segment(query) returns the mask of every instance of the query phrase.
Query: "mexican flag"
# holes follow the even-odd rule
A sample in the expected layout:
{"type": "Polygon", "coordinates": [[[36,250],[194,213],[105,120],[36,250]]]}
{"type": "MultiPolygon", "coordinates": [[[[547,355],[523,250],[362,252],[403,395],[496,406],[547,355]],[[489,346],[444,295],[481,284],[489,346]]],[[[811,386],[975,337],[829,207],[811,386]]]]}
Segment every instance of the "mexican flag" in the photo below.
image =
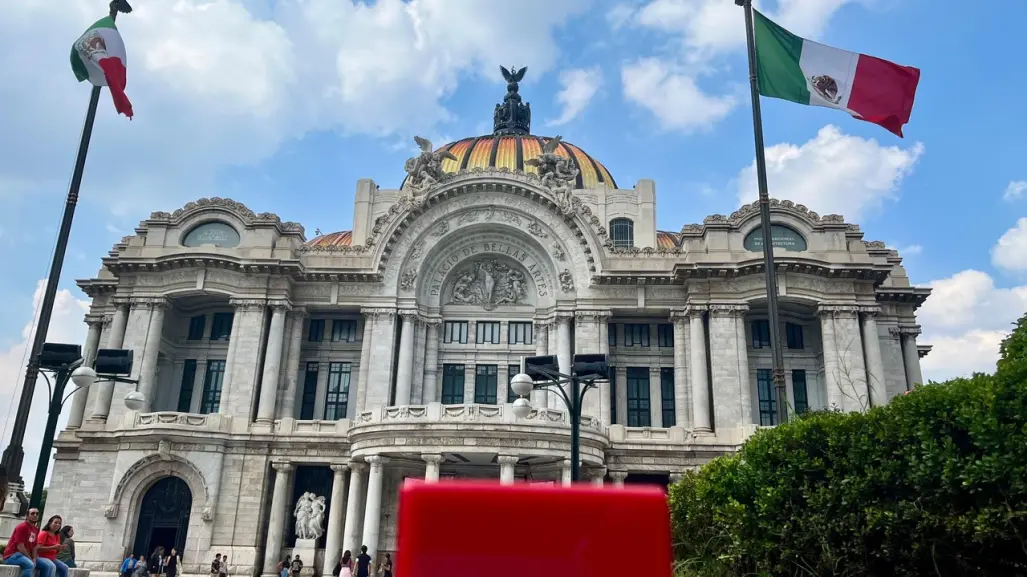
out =
{"type": "Polygon", "coordinates": [[[757,11],[753,10],[758,83],[760,94],[803,104],[835,108],[849,113],[853,117],[879,125],[902,138],[902,127],[909,120],[920,75],[920,70],[862,54],[845,51],[798,37],[773,22],[757,11]]]}
{"type": "Polygon", "coordinates": [[[74,43],[71,53],[71,65],[79,83],[88,79],[94,86],[107,86],[110,90],[116,110],[130,118],[133,116],[132,106],[124,91],[126,84],[126,53],[123,41],[116,27],[114,19],[108,16],[97,21],[74,43]]]}

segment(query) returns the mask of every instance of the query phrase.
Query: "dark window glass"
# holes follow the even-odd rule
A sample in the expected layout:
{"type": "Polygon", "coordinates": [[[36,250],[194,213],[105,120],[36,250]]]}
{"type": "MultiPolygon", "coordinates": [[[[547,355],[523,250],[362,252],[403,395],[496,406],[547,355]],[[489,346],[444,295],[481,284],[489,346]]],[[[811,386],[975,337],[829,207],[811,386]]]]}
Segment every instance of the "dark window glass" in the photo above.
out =
{"type": "Polygon", "coordinates": [[[672,367],[669,368],[665,367],[660,369],[661,387],[661,401],[662,423],[662,427],[670,427],[676,425],[675,404],[674,371],[672,367]]]}
{"type": "Polygon", "coordinates": [[[476,344],[500,344],[501,323],[490,321],[478,321],[476,324],[476,344]]]}
{"type": "Polygon", "coordinates": [[[759,348],[770,347],[770,337],[769,322],[766,320],[756,320],[751,323],[752,331],[752,344],[753,348],[759,348]]]}
{"type": "Polygon", "coordinates": [[[757,384],[759,404],[760,421],[760,425],[771,426],[776,424],[776,392],[772,380],[772,369],[757,369],[757,384]]]}
{"type": "Polygon", "coordinates": [[[520,365],[508,365],[508,384],[507,389],[508,393],[506,402],[511,403],[518,398],[510,386],[510,382],[511,382],[514,376],[520,372],[520,365]]]}
{"type": "Polygon", "coordinates": [[[463,344],[467,343],[468,331],[468,321],[446,321],[444,324],[444,328],[443,343],[459,343],[463,344]]]}
{"type": "Polygon", "coordinates": [[[219,410],[225,366],[225,361],[221,360],[208,360],[205,375],[203,395],[200,412],[202,414],[208,414],[217,413],[219,410]]]}
{"type": "Polygon", "coordinates": [[[617,327],[616,323],[608,323],[608,346],[612,347],[617,345],[617,341],[616,328],[617,327]]]}
{"type": "Polygon", "coordinates": [[[786,323],[786,333],[787,347],[790,349],[804,349],[803,328],[801,325],[792,323],[786,323]]]}
{"type": "Polygon", "coordinates": [[[464,365],[450,364],[443,364],[442,404],[462,404],[464,401],[464,385],[465,373],[464,365]]]}
{"type": "Polygon", "coordinates": [[[508,326],[508,344],[531,344],[533,341],[532,322],[510,322],[508,326]]]}
{"type": "Polygon", "coordinates": [[[674,347],[674,334],[673,325],[668,323],[669,324],[661,324],[657,325],[658,341],[658,347],[674,347]]]}
{"type": "Polygon", "coordinates": [[[320,342],[324,339],[325,319],[310,319],[308,327],[308,342],[320,342]]]}
{"type": "Polygon", "coordinates": [[[628,323],[624,325],[624,345],[628,347],[635,346],[646,347],[650,347],[650,328],[648,324],[628,323]]]}
{"type": "Polygon", "coordinates": [[[194,341],[202,340],[205,327],[205,323],[206,315],[199,315],[191,318],[189,326],[187,340],[194,341]]]}
{"type": "Polygon", "coordinates": [[[317,385],[319,370],[319,362],[307,362],[306,367],[301,401],[300,414],[300,420],[310,420],[314,419],[314,414],[317,391],[317,385]]]}
{"type": "Polygon", "coordinates": [[[806,375],[806,370],[792,370],[792,380],[793,394],[795,402],[795,410],[796,414],[802,414],[809,409],[806,375]]]}
{"type": "Polygon", "coordinates": [[[609,366],[610,392],[610,399],[609,399],[611,410],[610,409],[611,421],[609,424],[617,424],[617,400],[616,371],[616,367],[612,366],[609,366]]]}
{"type": "Polygon", "coordinates": [[[353,320],[335,319],[332,323],[332,329],[331,340],[334,342],[356,342],[356,327],[357,323],[353,320]]]}
{"type": "Polygon", "coordinates": [[[347,362],[330,362],[325,405],[325,420],[339,420],[345,418],[347,413],[349,392],[351,377],[351,364],[347,362]]]}
{"type": "Polygon", "coordinates": [[[226,340],[230,338],[233,323],[234,313],[230,312],[224,313],[214,313],[212,321],[210,339],[211,341],[226,340]]]}
{"type": "Polygon", "coordinates": [[[192,402],[197,366],[197,360],[193,359],[188,359],[184,361],[183,372],[179,397],[178,402],[177,411],[185,413],[190,412],[192,402]]]}
{"type": "Polygon", "coordinates": [[[497,400],[497,387],[498,369],[497,365],[477,365],[475,368],[475,403],[484,404],[496,404],[497,400]]]}
{"type": "Polygon", "coordinates": [[[651,426],[649,376],[649,367],[627,367],[627,427],[646,427],[651,426]]]}
{"type": "Polygon", "coordinates": [[[617,218],[610,221],[610,237],[615,247],[630,247],[634,246],[633,237],[633,224],[632,220],[625,218],[617,218]]]}

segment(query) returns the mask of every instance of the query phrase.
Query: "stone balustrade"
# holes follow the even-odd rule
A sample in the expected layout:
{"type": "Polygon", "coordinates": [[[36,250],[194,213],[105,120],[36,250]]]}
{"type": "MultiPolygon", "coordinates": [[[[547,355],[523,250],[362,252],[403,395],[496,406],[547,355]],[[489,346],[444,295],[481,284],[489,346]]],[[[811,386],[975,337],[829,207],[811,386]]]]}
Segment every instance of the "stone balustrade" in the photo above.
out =
{"type": "MultiPolygon", "coordinates": [[[[411,405],[379,408],[374,410],[360,412],[356,415],[353,426],[417,423],[425,424],[434,423],[460,422],[464,423],[473,422],[502,424],[522,424],[536,426],[566,427],[570,421],[566,411],[546,408],[533,408],[527,417],[519,419],[513,413],[511,404],[477,404],[445,405],[436,402],[425,405],[411,405]]],[[[607,434],[607,429],[600,420],[594,417],[583,415],[581,419],[581,426],[584,432],[589,430],[601,434],[607,434]]]]}
{"type": "Polygon", "coordinates": [[[232,433],[232,417],[227,415],[215,413],[209,414],[186,413],[169,411],[155,412],[148,412],[128,411],[125,415],[121,429],[171,429],[179,431],[186,431],[232,433]]]}

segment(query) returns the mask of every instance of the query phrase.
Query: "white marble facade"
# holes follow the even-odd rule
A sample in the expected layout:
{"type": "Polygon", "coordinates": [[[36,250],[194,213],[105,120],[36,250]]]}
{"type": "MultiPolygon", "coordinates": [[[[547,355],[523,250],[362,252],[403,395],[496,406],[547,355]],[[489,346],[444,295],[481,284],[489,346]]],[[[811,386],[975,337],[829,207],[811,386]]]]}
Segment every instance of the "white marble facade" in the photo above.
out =
{"type": "MultiPolygon", "coordinates": [[[[746,250],[745,238],[760,224],[755,205],[668,233],[656,231],[655,184],[645,179],[625,190],[602,183],[577,188],[572,204],[561,204],[535,174],[515,170],[466,167],[445,177],[421,199],[362,180],[357,185],[353,230],[306,239],[302,226],[225,199],[201,199],[171,213],[156,212],[110,251],[96,277],[78,283],[92,299],[86,348],[134,348],[136,377],[150,407],[128,412],[121,401],[132,385],[97,385],[71,405],[68,429],[60,434],[48,505],[76,528],[80,566],[111,570],[139,544],[183,535],[185,565],[201,572],[214,553],[226,553],[238,573],[271,574],[276,560],[289,551],[293,505],[303,479],[321,479],[330,510],[316,562],[332,566],[340,550],[367,545],[375,553],[395,551],[396,496],[403,478],[489,478],[501,482],[563,482],[569,479],[569,431],[564,409],[554,395],[533,394],[536,410],[524,421],[512,417],[506,383],[523,356],[555,353],[565,367],[575,352],[607,352],[616,378],[587,394],[582,437],[582,474],[596,484],[665,480],[736,448],[760,425],[773,425],[774,412],[766,382],[770,364],[761,251],[746,250]],[[174,530],[141,522],[148,492],[169,475],[184,482],[192,501],[174,530]],[[166,532],[140,541],[140,530],[166,532]]],[[[856,411],[881,404],[921,381],[916,310],[931,291],[910,285],[898,254],[876,241],[865,241],[858,226],[784,201],[772,204],[772,219],[802,241],[776,250],[791,409],[834,407],[856,411]]]]}

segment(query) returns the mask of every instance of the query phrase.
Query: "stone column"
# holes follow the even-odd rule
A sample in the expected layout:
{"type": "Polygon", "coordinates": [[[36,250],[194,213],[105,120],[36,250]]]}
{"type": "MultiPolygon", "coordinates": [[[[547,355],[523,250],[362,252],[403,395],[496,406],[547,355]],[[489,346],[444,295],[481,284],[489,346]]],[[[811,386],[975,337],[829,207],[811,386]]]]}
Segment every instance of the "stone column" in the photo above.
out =
{"type": "Polygon", "coordinates": [[[162,297],[151,301],[149,305],[151,309],[150,322],[147,330],[145,346],[143,352],[139,375],[138,391],[145,397],[143,408],[139,411],[144,413],[152,410],[156,387],[158,355],[162,339],[165,310],[168,304],[162,297]]]}
{"type": "Polygon", "coordinates": [[[365,402],[368,382],[372,362],[371,355],[371,351],[373,336],[373,311],[365,309],[361,311],[363,319],[363,325],[360,362],[359,372],[357,380],[357,411],[363,411],[365,402]]]}
{"type": "Polygon", "coordinates": [[[285,319],[288,309],[288,305],[283,303],[273,303],[272,308],[272,315],[267,343],[266,347],[257,416],[257,422],[269,423],[274,419],[275,405],[277,399],[282,355],[285,338],[285,319]]]}
{"type": "Polygon", "coordinates": [[[571,459],[565,459],[562,464],[561,473],[561,484],[564,486],[570,486],[572,482],[571,459]]]}
{"type": "MultiPolygon", "coordinates": [[[[535,319],[533,322],[533,330],[536,347],[535,356],[545,356],[549,354],[549,336],[551,321],[547,319],[535,319]]],[[[549,406],[549,395],[547,390],[543,389],[536,389],[531,392],[529,399],[532,404],[536,407],[545,408],[549,406]]]]}
{"type": "Polygon", "coordinates": [[[426,463],[426,469],[424,478],[426,483],[435,483],[439,481],[440,475],[440,465],[443,459],[443,455],[439,454],[422,454],[421,457],[426,463]]]}
{"type": "Polygon", "coordinates": [[[413,378],[413,366],[414,340],[417,318],[416,310],[404,310],[399,313],[400,320],[400,332],[395,401],[396,406],[409,405],[413,378]]]}
{"type": "MultiPolygon", "coordinates": [[[[606,380],[599,383],[600,405],[600,419],[604,425],[609,426],[612,422],[612,408],[610,400],[611,396],[611,380],[606,380]]],[[[597,314],[597,320],[599,331],[599,353],[609,356],[609,338],[608,334],[609,322],[612,315],[609,311],[602,311],[597,314]]]]}
{"type": "Polygon", "coordinates": [[[426,321],[427,327],[426,335],[424,373],[422,391],[422,403],[426,404],[428,403],[435,402],[440,398],[438,392],[438,356],[440,339],[439,330],[442,321],[438,319],[429,319],[426,321]]]}
{"type": "Polygon", "coordinates": [[[395,331],[398,323],[395,309],[374,309],[373,319],[372,338],[367,384],[363,399],[362,410],[372,410],[389,404],[395,367],[393,363],[395,331]]]}
{"type": "Polygon", "coordinates": [[[717,424],[718,430],[735,428],[751,424],[751,385],[745,348],[746,342],[744,335],[744,314],[748,309],[748,305],[741,303],[710,304],[709,335],[711,358],[712,389],[718,397],[714,403],[714,419],[717,424]]]}
{"type": "Polygon", "coordinates": [[[519,460],[519,457],[515,456],[498,455],[497,461],[500,466],[500,485],[514,485],[515,467],[519,460]]]}
{"type": "Polygon", "coordinates": [[[344,464],[332,464],[330,468],[334,471],[329,513],[329,521],[327,529],[325,554],[323,567],[330,571],[339,561],[342,553],[343,531],[343,509],[346,492],[346,474],[348,470],[348,466],[344,464]]]}
{"type": "Polygon", "coordinates": [[[370,468],[363,526],[363,536],[362,545],[367,546],[370,559],[376,559],[381,517],[381,507],[384,472],[384,466],[387,462],[387,458],[377,455],[365,457],[370,468]]]}
{"type": "Polygon", "coordinates": [[[875,407],[884,406],[887,402],[886,382],[881,349],[880,338],[876,321],[876,316],[880,310],[876,307],[863,309],[861,328],[863,345],[867,367],[867,380],[871,405],[875,407]]]}
{"type": "Polygon", "coordinates": [[[289,463],[273,462],[272,467],[276,472],[265,551],[263,573],[267,575],[277,575],[276,566],[281,556],[286,519],[290,512],[289,495],[290,476],[294,466],[289,463]]]}
{"type": "Polygon", "coordinates": [[[668,427],[673,425],[673,423],[667,424],[662,422],[662,392],[661,371],[659,366],[650,366],[649,371],[649,386],[650,408],[650,427],[668,427]]]}
{"type": "Polygon", "coordinates": [[[563,374],[571,374],[572,355],[571,340],[571,321],[573,318],[573,314],[562,314],[557,317],[557,338],[559,370],[563,374]]]}
{"type": "Polygon", "coordinates": [[[686,312],[682,311],[671,312],[670,319],[673,324],[674,352],[674,399],[676,423],[664,424],[664,426],[678,425],[687,426],[689,422],[688,415],[688,402],[689,398],[688,383],[688,349],[686,345],[688,334],[690,330],[689,320],[686,312]]]}
{"type": "Polygon", "coordinates": [[[693,423],[693,430],[698,433],[707,433],[712,432],[712,421],[710,411],[710,394],[707,367],[706,338],[703,317],[703,308],[692,306],[685,311],[689,320],[690,336],[690,371],[693,423]]]}
{"type": "Polygon", "coordinates": [[[600,467],[592,470],[591,475],[591,482],[593,486],[602,487],[604,484],[604,478],[607,472],[607,467],[600,467]]]}
{"type": "Polygon", "coordinates": [[[628,476],[628,471],[610,471],[609,475],[612,481],[614,487],[619,488],[623,488],[625,484],[626,477],[628,476]]]}
{"type": "Polygon", "coordinates": [[[353,462],[349,464],[350,473],[350,485],[347,500],[342,549],[354,552],[358,550],[361,543],[361,520],[364,507],[365,487],[365,473],[368,466],[362,463],[353,462]]]}
{"type": "MultiPolygon", "coordinates": [[[[116,302],[116,306],[106,348],[113,349],[122,349],[127,324],[129,305],[125,302],[116,302]]],[[[93,412],[90,420],[101,422],[105,422],[110,411],[114,391],[115,383],[111,381],[103,381],[96,384],[97,390],[95,397],[93,412]]]]}
{"type": "Polygon", "coordinates": [[[828,405],[847,412],[863,410],[868,407],[869,403],[861,338],[857,315],[858,309],[850,305],[822,305],[817,308],[821,319],[825,376],[828,405]]]}
{"type": "MultiPolygon", "coordinates": [[[[103,324],[103,318],[87,317],[88,332],[82,354],[83,361],[82,366],[92,367],[95,361],[103,324]]],[[[88,390],[76,391],[73,382],[70,386],[73,392],[71,409],[66,429],[79,429],[83,422],[87,402],[88,390]]]]}
{"type": "Polygon", "coordinates": [[[233,309],[233,320],[229,336],[229,345],[225,362],[225,367],[222,379],[222,388],[219,400],[218,411],[221,414],[228,414],[229,410],[229,394],[231,390],[233,367],[240,338],[240,324],[242,321],[242,317],[248,305],[240,305],[238,300],[232,299],[233,309]]]}
{"type": "Polygon", "coordinates": [[[303,310],[293,309],[289,339],[288,352],[286,356],[285,380],[286,384],[281,408],[279,412],[279,418],[293,418],[297,415],[295,408],[298,391],[302,341],[305,315],[303,310]]]}
{"type": "Polygon", "coordinates": [[[912,390],[915,385],[923,384],[923,379],[920,365],[919,356],[916,340],[921,331],[919,326],[905,326],[899,328],[906,380],[907,390],[912,390]]]}

